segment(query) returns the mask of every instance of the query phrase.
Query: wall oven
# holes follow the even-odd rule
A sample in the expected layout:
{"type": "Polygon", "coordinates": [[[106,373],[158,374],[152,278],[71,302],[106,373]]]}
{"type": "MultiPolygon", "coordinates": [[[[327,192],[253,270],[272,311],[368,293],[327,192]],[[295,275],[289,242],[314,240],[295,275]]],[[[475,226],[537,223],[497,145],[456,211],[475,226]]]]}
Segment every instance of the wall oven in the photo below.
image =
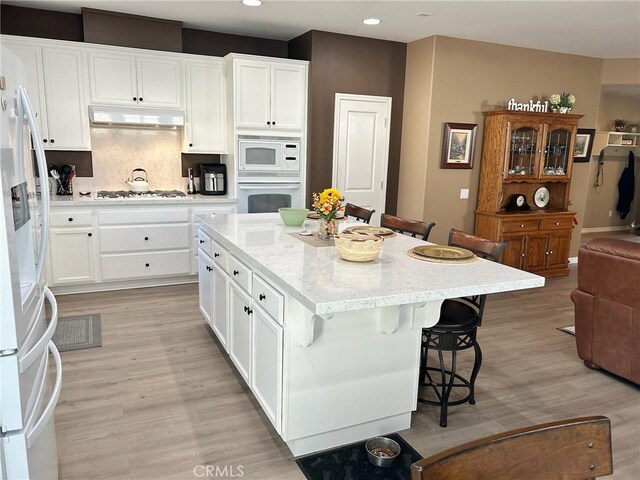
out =
{"type": "Polygon", "coordinates": [[[254,213],[277,212],[280,207],[303,207],[302,192],[302,187],[300,182],[281,183],[270,183],[238,183],[237,188],[237,195],[238,199],[237,208],[237,213],[254,213]]]}
{"type": "Polygon", "coordinates": [[[238,140],[238,170],[241,172],[265,172],[274,173],[279,172],[299,175],[300,169],[300,138],[251,137],[247,136],[241,136],[238,140]]]}

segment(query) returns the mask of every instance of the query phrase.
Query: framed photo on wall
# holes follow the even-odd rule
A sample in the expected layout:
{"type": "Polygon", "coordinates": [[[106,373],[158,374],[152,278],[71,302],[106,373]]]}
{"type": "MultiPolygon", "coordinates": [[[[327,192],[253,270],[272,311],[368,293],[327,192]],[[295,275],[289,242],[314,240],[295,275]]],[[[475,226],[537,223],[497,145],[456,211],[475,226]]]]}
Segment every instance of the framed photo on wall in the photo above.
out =
{"type": "Polygon", "coordinates": [[[574,150],[574,162],[587,162],[590,160],[595,133],[595,129],[578,129],[576,136],[576,142],[574,150]]]}
{"type": "Polygon", "coordinates": [[[445,123],[443,140],[441,164],[441,168],[464,169],[473,169],[475,139],[478,124],[453,123],[445,123]]]}

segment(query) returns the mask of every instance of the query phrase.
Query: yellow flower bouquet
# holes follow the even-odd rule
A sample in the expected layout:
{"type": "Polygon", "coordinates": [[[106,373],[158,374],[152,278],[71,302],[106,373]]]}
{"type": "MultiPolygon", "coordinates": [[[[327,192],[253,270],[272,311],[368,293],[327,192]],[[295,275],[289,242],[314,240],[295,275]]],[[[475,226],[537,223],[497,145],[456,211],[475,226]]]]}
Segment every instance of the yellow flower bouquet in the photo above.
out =
{"type": "Polygon", "coordinates": [[[340,191],[334,188],[327,188],[321,194],[313,193],[312,197],[313,199],[312,207],[319,216],[319,223],[318,236],[323,239],[327,239],[333,237],[337,232],[337,223],[336,216],[343,208],[341,203],[345,200],[340,191]]]}

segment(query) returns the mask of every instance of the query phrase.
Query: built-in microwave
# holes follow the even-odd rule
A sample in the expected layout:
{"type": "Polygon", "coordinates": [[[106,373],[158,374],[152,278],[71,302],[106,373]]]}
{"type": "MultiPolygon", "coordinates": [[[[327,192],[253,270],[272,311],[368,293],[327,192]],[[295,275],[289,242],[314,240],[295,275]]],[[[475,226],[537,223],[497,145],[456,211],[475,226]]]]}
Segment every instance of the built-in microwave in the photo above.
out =
{"type": "Polygon", "coordinates": [[[238,169],[242,172],[300,172],[300,139],[295,138],[253,137],[239,137],[238,144],[238,169]]]}

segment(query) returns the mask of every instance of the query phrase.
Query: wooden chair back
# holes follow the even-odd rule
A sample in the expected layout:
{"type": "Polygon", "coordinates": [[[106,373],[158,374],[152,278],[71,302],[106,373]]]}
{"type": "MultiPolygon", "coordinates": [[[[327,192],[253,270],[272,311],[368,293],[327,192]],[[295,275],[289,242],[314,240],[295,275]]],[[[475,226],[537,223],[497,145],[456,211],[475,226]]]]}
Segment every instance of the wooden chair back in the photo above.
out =
{"type": "Polygon", "coordinates": [[[350,203],[345,204],[345,215],[348,217],[353,217],[357,220],[367,224],[369,224],[370,220],[372,216],[375,211],[374,209],[370,210],[358,206],[350,203]]]}
{"type": "Polygon", "coordinates": [[[424,241],[427,241],[431,230],[436,225],[433,222],[429,223],[408,219],[406,219],[388,214],[382,214],[381,221],[381,227],[385,227],[403,234],[410,234],[414,239],[419,234],[424,241]]]}
{"type": "Polygon", "coordinates": [[[507,244],[503,242],[492,241],[458,230],[452,228],[449,233],[448,245],[452,246],[456,246],[468,249],[478,256],[497,262],[507,244]]]}
{"type": "Polygon", "coordinates": [[[609,475],[613,472],[610,419],[603,416],[594,416],[548,423],[522,428],[491,436],[456,447],[419,461],[411,465],[412,480],[456,480],[463,479],[486,480],[511,480],[516,479],[539,480],[559,479],[566,480],[584,480],[609,475]]]}

